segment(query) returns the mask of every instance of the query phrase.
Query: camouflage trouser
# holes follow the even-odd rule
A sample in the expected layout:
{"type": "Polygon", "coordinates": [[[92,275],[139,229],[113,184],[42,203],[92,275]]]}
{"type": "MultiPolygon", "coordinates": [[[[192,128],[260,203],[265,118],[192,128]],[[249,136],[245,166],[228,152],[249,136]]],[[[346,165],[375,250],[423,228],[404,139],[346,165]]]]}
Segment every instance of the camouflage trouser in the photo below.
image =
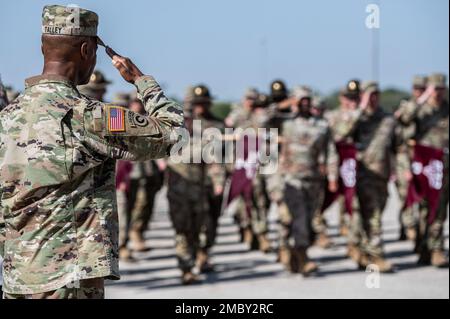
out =
{"type": "Polygon", "coordinates": [[[289,247],[290,227],[292,223],[292,216],[286,203],[284,201],[279,204],[277,208],[279,219],[280,226],[279,233],[279,248],[284,248],[289,247]]]}
{"type": "Polygon", "coordinates": [[[266,188],[266,181],[264,175],[257,175],[253,182],[253,188],[252,207],[250,217],[247,212],[245,203],[243,199],[239,198],[237,210],[238,217],[239,223],[241,228],[251,227],[253,231],[256,235],[263,234],[267,233],[268,229],[268,225],[267,214],[270,203],[266,188]]]}
{"type": "Polygon", "coordinates": [[[78,287],[63,287],[56,290],[51,291],[42,293],[32,294],[14,294],[4,293],[4,298],[7,299],[104,299],[104,278],[96,278],[94,279],[81,280],[78,287]]]}
{"type": "Polygon", "coordinates": [[[206,225],[206,219],[209,209],[209,204],[205,190],[197,183],[191,182],[169,169],[168,174],[168,192],[167,196],[169,204],[169,212],[172,223],[176,233],[176,254],[178,261],[179,268],[184,272],[191,271],[195,264],[196,256],[200,248],[207,246],[206,225]]]}
{"type": "MultiPolygon", "coordinates": [[[[388,197],[388,181],[373,175],[371,176],[363,176],[359,177],[357,185],[357,192],[360,210],[359,209],[362,227],[362,234],[361,249],[370,256],[378,257],[382,257],[383,253],[382,240],[382,216],[388,197]]],[[[353,218],[357,218],[355,213],[353,218]]]]}
{"type": "MultiPolygon", "coordinates": [[[[327,226],[322,209],[322,205],[318,206],[318,207],[314,213],[312,222],[312,226],[315,233],[318,234],[325,233],[327,229],[327,226]]],[[[322,203],[323,203],[325,192],[326,183],[325,182],[322,188],[317,195],[321,198],[318,200],[322,203]]]]}
{"type": "Polygon", "coordinates": [[[147,228],[153,212],[154,202],[156,195],[160,188],[160,181],[158,176],[153,177],[149,177],[141,181],[135,180],[131,180],[130,185],[129,202],[131,213],[130,229],[143,233],[147,228]]]}
{"type": "Polygon", "coordinates": [[[420,211],[419,220],[419,235],[417,238],[417,244],[419,248],[425,247],[429,250],[442,250],[444,247],[444,238],[443,231],[445,222],[447,218],[449,199],[449,181],[448,168],[444,174],[444,181],[442,190],[440,196],[439,205],[434,222],[430,225],[428,225],[428,218],[429,214],[428,207],[426,202],[421,202],[419,206],[420,211]]]}
{"type": "Polygon", "coordinates": [[[219,221],[220,213],[221,215],[222,202],[223,196],[219,195],[217,196],[213,194],[213,189],[209,188],[208,200],[208,204],[209,209],[206,213],[204,225],[202,228],[201,235],[202,240],[200,242],[202,249],[208,250],[214,245],[216,240],[219,221]]]}
{"type": "Polygon", "coordinates": [[[317,195],[323,190],[323,185],[322,181],[301,180],[299,184],[295,187],[289,184],[286,184],[284,194],[284,200],[292,217],[292,220],[290,224],[290,237],[294,238],[294,248],[308,248],[314,242],[315,234],[312,225],[313,216],[316,211],[322,204],[321,197],[317,195]]]}
{"type": "Polygon", "coordinates": [[[128,235],[130,230],[135,230],[141,233],[143,233],[147,228],[153,212],[154,201],[156,194],[159,190],[159,185],[150,178],[146,180],[131,180],[128,193],[125,193],[119,190],[117,192],[117,200],[119,219],[119,247],[126,247],[129,239],[128,235]]]}
{"type": "Polygon", "coordinates": [[[416,227],[417,223],[414,208],[412,207],[405,207],[406,198],[408,193],[409,181],[405,177],[406,173],[410,170],[410,161],[408,153],[404,152],[397,155],[396,162],[396,176],[397,174],[396,186],[401,205],[400,217],[401,225],[406,228],[416,227]]]}
{"type": "MultiPolygon", "coordinates": [[[[349,231],[347,239],[349,244],[356,246],[360,246],[361,244],[363,232],[363,227],[361,215],[359,209],[359,203],[358,198],[356,193],[352,201],[352,214],[349,218],[348,224],[349,226],[349,231]]],[[[341,196],[343,203],[345,200],[344,196],[341,196]]]]}
{"type": "Polygon", "coordinates": [[[130,212],[128,208],[127,196],[126,192],[120,190],[116,190],[117,206],[118,211],[119,227],[119,248],[126,247],[128,239],[128,233],[130,218],[130,212]]]}

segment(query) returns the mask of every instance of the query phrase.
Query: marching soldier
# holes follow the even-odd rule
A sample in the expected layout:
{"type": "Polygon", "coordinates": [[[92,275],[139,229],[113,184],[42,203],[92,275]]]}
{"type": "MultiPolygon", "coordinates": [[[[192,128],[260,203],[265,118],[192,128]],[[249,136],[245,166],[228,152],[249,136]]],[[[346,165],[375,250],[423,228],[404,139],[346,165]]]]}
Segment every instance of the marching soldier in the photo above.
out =
{"type": "Polygon", "coordinates": [[[388,197],[388,184],[392,170],[391,165],[396,146],[395,131],[396,123],[393,117],[383,111],[379,103],[379,90],[377,82],[365,82],[362,87],[362,96],[359,111],[352,132],[352,137],[357,149],[357,157],[358,161],[356,191],[358,199],[359,211],[352,213],[361,219],[362,226],[361,231],[361,241],[359,246],[362,252],[359,262],[360,266],[365,268],[368,264],[374,264],[379,267],[379,272],[391,272],[394,267],[384,258],[382,242],[382,216],[388,197]]]}
{"type": "Polygon", "coordinates": [[[312,221],[314,213],[321,207],[323,198],[323,186],[324,180],[328,181],[330,190],[334,192],[337,188],[338,168],[338,158],[328,125],[325,121],[316,118],[311,115],[311,93],[308,87],[298,87],[293,90],[293,109],[296,117],[283,123],[283,144],[280,163],[281,174],[284,181],[283,199],[287,206],[291,216],[288,232],[289,236],[293,238],[293,244],[290,242],[290,261],[289,268],[291,272],[307,275],[317,270],[317,265],[308,258],[307,250],[314,241],[315,234],[312,228],[312,221]]]}
{"type": "MultiPolygon", "coordinates": [[[[148,229],[148,225],[153,214],[154,204],[156,195],[163,185],[164,179],[163,172],[165,164],[163,160],[150,160],[142,162],[134,162],[129,176],[130,182],[130,189],[128,198],[129,204],[129,208],[131,216],[129,230],[128,234],[131,241],[131,246],[134,251],[142,252],[147,250],[144,237],[144,232],[148,229]]],[[[129,103],[129,109],[134,112],[141,114],[145,113],[144,107],[139,99],[135,99],[129,103]]]]}
{"type": "MultiPolygon", "coordinates": [[[[416,126],[414,122],[410,123],[407,125],[399,121],[399,125],[397,127],[397,135],[399,139],[396,157],[396,186],[402,207],[400,213],[401,230],[400,238],[401,240],[408,239],[414,242],[416,239],[416,233],[417,219],[416,219],[414,207],[407,207],[405,206],[409,183],[413,177],[410,173],[411,161],[411,151],[408,142],[414,137],[416,126]]],[[[401,102],[399,107],[395,114],[396,118],[400,118],[403,112],[407,112],[409,107],[408,104],[413,103],[424,93],[427,83],[427,77],[423,76],[416,76],[413,80],[412,99],[408,101],[405,100],[401,102]]]]}
{"type": "Polygon", "coordinates": [[[419,232],[417,238],[417,246],[419,254],[419,264],[430,264],[437,267],[448,267],[448,261],[444,253],[444,247],[443,226],[447,217],[447,209],[449,201],[449,137],[448,133],[449,129],[449,107],[448,102],[445,97],[446,85],[446,76],[442,74],[432,74],[428,79],[428,85],[426,91],[415,101],[411,101],[403,112],[398,117],[400,122],[405,125],[415,124],[416,128],[413,143],[417,145],[421,145],[441,151],[443,154],[443,164],[442,171],[437,173],[442,180],[440,184],[440,193],[437,210],[434,218],[430,219],[431,210],[429,204],[425,201],[420,202],[419,227],[419,232]]]}
{"type": "MultiPolygon", "coordinates": [[[[333,111],[326,113],[326,119],[328,120],[335,144],[343,143],[349,145],[354,145],[353,133],[353,129],[360,115],[360,111],[357,109],[360,102],[360,97],[361,93],[359,80],[351,79],[347,84],[339,93],[339,99],[340,103],[339,108],[333,111]]],[[[361,217],[358,211],[359,207],[357,197],[353,198],[351,206],[352,210],[352,214],[347,219],[347,213],[345,205],[345,197],[341,195],[336,198],[339,205],[339,210],[340,232],[341,236],[347,237],[348,243],[347,255],[354,261],[359,264],[362,254],[361,247],[362,225],[361,217]]]]}
{"type": "MultiPolygon", "coordinates": [[[[256,173],[253,177],[251,203],[245,203],[242,197],[239,199],[238,218],[243,235],[243,241],[248,244],[251,248],[257,247],[263,252],[268,253],[271,249],[269,240],[267,238],[268,227],[267,222],[267,212],[270,204],[266,190],[264,177],[260,174],[256,173]],[[251,206],[251,211],[247,212],[247,206],[251,206]]],[[[251,129],[257,134],[258,128],[263,128],[267,121],[266,114],[264,107],[265,102],[264,98],[255,88],[249,88],[245,94],[242,103],[234,106],[234,109],[226,119],[225,124],[230,127],[242,129],[242,130],[251,129]]]]}
{"type": "Polygon", "coordinates": [[[143,160],[167,156],[175,142],[173,130],[183,125],[182,107],[166,98],[162,90],[153,77],[145,75],[129,60],[111,52],[113,64],[127,82],[136,85],[147,113],[143,116],[117,106],[90,99],[80,94],[76,86],[88,83],[96,63],[98,16],[94,12],[79,8],[52,5],[43,7],[42,50],[44,57],[43,74],[26,80],[26,90],[11,104],[0,113],[0,191],[2,200],[0,218],[0,253],[4,258],[4,290],[6,298],[102,298],[104,294],[104,278],[119,279],[118,262],[118,229],[114,174],[116,159],[143,160]],[[71,21],[77,15],[77,26],[71,21]]]}
{"type": "Polygon", "coordinates": [[[202,272],[207,272],[212,270],[209,260],[209,250],[214,243],[217,230],[217,225],[221,207],[219,200],[223,192],[223,187],[225,179],[225,171],[222,165],[213,158],[205,160],[204,158],[194,161],[195,154],[202,154],[204,140],[198,142],[193,136],[201,136],[206,129],[221,127],[222,123],[214,119],[210,113],[212,101],[209,89],[203,85],[198,85],[189,90],[185,101],[190,106],[189,115],[186,119],[186,126],[190,134],[189,144],[190,152],[182,152],[181,160],[169,159],[167,170],[169,211],[171,220],[176,233],[176,251],[179,267],[182,272],[182,283],[186,285],[199,281],[195,268],[202,272]]]}

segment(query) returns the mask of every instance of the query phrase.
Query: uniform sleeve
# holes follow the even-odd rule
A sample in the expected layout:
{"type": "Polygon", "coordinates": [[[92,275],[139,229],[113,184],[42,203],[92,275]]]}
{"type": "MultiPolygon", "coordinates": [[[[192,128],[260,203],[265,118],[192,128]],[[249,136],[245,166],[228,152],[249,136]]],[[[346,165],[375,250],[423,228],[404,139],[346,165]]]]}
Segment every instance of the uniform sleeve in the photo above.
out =
{"type": "Polygon", "coordinates": [[[418,111],[419,109],[419,104],[413,101],[405,101],[405,102],[401,104],[397,112],[396,111],[396,116],[399,122],[404,125],[408,125],[412,123],[415,119],[418,111]]]}
{"type": "MultiPolygon", "coordinates": [[[[350,117],[346,120],[342,130],[340,133],[340,140],[352,136],[354,133],[358,124],[365,113],[364,111],[359,108],[352,112],[351,113],[350,117]]],[[[336,125],[340,125],[337,122],[336,125]]]]}
{"type": "Polygon", "coordinates": [[[151,76],[143,76],[136,81],[135,85],[138,91],[138,97],[143,101],[147,115],[141,115],[121,107],[96,101],[89,102],[88,106],[79,111],[82,123],[82,130],[78,136],[89,148],[102,155],[111,158],[135,161],[140,161],[168,157],[171,146],[177,142],[178,136],[176,130],[182,127],[184,122],[182,106],[166,97],[157,82],[151,76]]]}

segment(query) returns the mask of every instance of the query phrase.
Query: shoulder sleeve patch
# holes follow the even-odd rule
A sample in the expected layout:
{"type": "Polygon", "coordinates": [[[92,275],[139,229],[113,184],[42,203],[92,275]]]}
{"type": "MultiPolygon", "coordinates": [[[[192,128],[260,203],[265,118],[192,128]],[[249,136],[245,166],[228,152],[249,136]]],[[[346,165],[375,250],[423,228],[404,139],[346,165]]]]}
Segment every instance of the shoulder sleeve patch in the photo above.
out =
{"type": "Polygon", "coordinates": [[[107,114],[107,123],[108,131],[111,132],[124,132],[126,131],[125,120],[125,109],[122,107],[110,105],[108,105],[106,110],[107,114]]]}

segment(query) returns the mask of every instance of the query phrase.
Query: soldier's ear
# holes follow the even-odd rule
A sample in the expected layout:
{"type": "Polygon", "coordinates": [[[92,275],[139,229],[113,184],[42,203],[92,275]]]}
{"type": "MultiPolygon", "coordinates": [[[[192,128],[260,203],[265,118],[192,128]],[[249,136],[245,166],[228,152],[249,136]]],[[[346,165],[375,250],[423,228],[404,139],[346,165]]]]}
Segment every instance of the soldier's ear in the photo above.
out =
{"type": "Polygon", "coordinates": [[[83,60],[89,59],[90,51],[89,45],[88,42],[83,42],[80,47],[80,55],[83,60]]]}

